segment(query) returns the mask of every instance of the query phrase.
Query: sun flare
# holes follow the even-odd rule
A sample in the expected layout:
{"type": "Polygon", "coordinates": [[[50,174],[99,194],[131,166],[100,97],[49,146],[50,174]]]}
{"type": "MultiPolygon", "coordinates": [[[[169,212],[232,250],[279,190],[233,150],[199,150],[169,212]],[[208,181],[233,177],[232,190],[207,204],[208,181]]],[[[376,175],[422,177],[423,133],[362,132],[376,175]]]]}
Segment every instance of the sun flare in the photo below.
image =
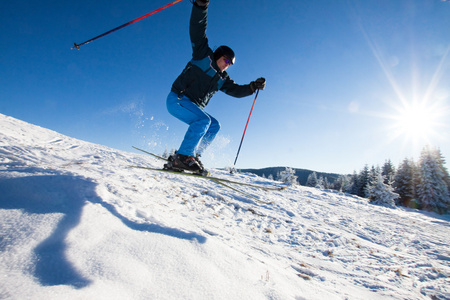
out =
{"type": "Polygon", "coordinates": [[[435,110],[432,106],[428,106],[416,103],[416,104],[403,107],[398,110],[398,115],[394,119],[394,126],[397,136],[404,136],[411,140],[418,142],[419,141],[427,141],[438,132],[436,132],[438,125],[438,120],[440,116],[439,112],[435,110]]]}

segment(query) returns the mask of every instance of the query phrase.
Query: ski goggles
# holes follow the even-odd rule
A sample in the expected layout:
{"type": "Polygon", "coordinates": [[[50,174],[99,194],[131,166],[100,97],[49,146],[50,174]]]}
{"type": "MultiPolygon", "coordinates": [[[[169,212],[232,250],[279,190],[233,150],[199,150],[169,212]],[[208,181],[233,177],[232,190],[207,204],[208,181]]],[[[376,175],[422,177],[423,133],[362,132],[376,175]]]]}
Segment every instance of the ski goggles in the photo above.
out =
{"type": "Polygon", "coordinates": [[[232,60],[225,56],[224,57],[224,62],[228,65],[233,65],[233,64],[232,60]]]}

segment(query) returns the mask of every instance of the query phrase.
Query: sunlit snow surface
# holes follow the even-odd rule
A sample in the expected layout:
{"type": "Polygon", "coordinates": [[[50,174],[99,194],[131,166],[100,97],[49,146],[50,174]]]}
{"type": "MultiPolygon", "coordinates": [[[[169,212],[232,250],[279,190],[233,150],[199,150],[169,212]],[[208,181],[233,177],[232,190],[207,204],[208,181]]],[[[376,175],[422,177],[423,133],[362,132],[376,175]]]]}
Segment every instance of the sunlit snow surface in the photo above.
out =
{"type": "MultiPolygon", "coordinates": [[[[328,299],[450,299],[450,217],[408,209],[394,209],[368,204],[368,200],[336,192],[298,186],[281,191],[268,192],[254,188],[238,186],[245,192],[265,201],[273,201],[271,205],[259,204],[250,198],[208,180],[130,168],[130,165],[161,167],[162,162],[144,154],[129,153],[74,139],[0,114],[0,299],[328,299]]],[[[212,170],[214,176],[245,182],[273,186],[282,184],[249,174],[230,174],[226,171],[212,170]]]]}

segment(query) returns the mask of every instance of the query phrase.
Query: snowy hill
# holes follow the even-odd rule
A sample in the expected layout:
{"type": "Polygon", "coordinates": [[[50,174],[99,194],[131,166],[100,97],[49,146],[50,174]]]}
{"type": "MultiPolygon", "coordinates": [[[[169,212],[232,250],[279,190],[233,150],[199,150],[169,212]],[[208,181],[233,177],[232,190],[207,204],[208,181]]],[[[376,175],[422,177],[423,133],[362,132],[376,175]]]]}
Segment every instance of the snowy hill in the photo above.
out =
{"type": "MultiPolygon", "coordinates": [[[[394,209],[371,205],[364,199],[337,193],[299,186],[272,192],[240,186],[245,192],[273,204],[259,204],[250,198],[208,180],[130,168],[129,165],[160,167],[163,163],[146,155],[123,152],[74,139],[0,114],[0,299],[314,299],[450,299],[450,217],[404,209],[394,209]]],[[[248,174],[232,174],[214,169],[212,175],[244,182],[275,186],[281,184],[248,174]]]]}

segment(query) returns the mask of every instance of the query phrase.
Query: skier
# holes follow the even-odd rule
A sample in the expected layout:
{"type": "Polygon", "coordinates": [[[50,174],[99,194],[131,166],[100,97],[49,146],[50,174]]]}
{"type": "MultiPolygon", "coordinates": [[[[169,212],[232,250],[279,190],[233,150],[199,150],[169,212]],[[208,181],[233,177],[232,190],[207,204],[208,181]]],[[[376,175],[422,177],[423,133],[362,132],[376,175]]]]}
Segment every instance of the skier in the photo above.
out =
{"type": "Polygon", "coordinates": [[[192,59],[187,64],[183,71],[174,82],[166,102],[167,108],[170,114],[189,125],[189,127],[179,148],[175,155],[169,157],[169,163],[165,165],[165,169],[187,170],[201,173],[205,170],[199,158],[204,150],[211,144],[220,128],[220,122],[203,110],[213,95],[220,90],[233,97],[244,97],[253,94],[256,90],[265,88],[265,78],[259,78],[246,85],[237,85],[226,73],[227,68],[235,63],[235,55],[232,49],[226,46],[220,46],[214,51],[209,47],[206,32],[209,0],[194,0],[190,20],[190,35],[193,51],[192,59]]]}

